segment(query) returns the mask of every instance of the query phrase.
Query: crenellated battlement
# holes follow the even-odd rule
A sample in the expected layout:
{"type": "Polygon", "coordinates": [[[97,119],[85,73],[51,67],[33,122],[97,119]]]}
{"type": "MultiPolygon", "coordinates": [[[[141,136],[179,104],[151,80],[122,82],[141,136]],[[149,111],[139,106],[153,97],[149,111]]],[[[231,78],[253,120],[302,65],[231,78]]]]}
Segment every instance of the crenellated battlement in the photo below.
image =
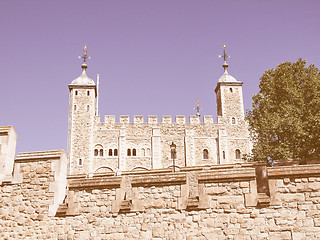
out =
{"type": "MultiPolygon", "coordinates": [[[[172,116],[166,115],[161,117],[161,121],[158,121],[159,117],[156,115],[149,115],[147,118],[147,122],[144,122],[144,116],[140,115],[134,115],[133,118],[133,123],[129,115],[122,115],[119,117],[119,121],[116,121],[116,119],[115,115],[105,115],[104,118],[104,123],[108,124],[113,124],[117,123],[126,124],[130,123],[139,124],[145,123],[150,124],[159,124],[157,123],[166,124],[187,124],[185,123],[192,124],[212,124],[214,123],[213,116],[211,115],[207,115],[202,117],[202,122],[200,117],[196,116],[189,116],[189,118],[187,118],[183,115],[179,115],[175,116],[174,121],[173,120],[172,116]]],[[[100,116],[96,116],[96,122],[100,122],[100,116]]]]}

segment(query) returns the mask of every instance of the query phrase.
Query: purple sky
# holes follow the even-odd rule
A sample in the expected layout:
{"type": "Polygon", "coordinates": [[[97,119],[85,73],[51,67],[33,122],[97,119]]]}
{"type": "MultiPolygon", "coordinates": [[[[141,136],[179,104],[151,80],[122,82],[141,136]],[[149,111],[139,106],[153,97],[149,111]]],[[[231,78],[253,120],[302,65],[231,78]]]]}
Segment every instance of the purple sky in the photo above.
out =
{"type": "Polygon", "coordinates": [[[17,152],[62,149],[66,150],[67,142],[68,106],[68,84],[81,74],[81,61],[77,57],[83,54],[82,49],[85,43],[88,47],[88,54],[91,58],[88,63],[88,75],[94,79],[100,73],[100,114],[102,121],[104,115],[116,115],[117,122],[120,115],[150,115],[195,115],[194,108],[198,98],[203,109],[201,115],[216,115],[215,87],[218,79],[223,73],[222,60],[217,57],[222,51],[222,44],[227,44],[227,53],[232,56],[228,61],[230,74],[243,83],[245,109],[251,108],[251,97],[258,92],[259,77],[267,70],[285,61],[295,61],[300,57],[320,68],[320,2],[315,0],[303,1],[248,1],[178,0],[78,1],[17,1],[1,0],[0,5],[1,52],[0,63],[1,67],[0,126],[13,125],[18,135],[17,152]]]}

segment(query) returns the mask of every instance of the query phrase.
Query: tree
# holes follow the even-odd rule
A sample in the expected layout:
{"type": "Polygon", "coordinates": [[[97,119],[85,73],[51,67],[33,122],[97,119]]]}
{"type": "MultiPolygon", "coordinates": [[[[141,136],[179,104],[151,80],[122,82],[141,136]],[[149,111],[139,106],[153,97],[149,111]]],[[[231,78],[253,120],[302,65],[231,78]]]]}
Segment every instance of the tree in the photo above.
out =
{"type": "Polygon", "coordinates": [[[280,64],[277,68],[266,71],[260,79],[259,93],[253,96],[252,110],[247,111],[247,118],[249,122],[251,135],[253,143],[252,159],[256,161],[266,161],[268,158],[274,160],[316,158],[320,157],[320,74],[318,69],[313,64],[306,68],[306,60],[299,59],[296,63],[287,62],[280,64]]]}

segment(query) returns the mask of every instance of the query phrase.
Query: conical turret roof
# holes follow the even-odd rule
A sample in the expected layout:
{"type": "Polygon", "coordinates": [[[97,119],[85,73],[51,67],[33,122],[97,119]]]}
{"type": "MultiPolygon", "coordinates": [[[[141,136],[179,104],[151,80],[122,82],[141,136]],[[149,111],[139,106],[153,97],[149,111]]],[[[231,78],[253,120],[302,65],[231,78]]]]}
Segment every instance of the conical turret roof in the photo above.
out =
{"type": "Polygon", "coordinates": [[[95,85],[95,83],[92,79],[87,76],[86,72],[87,64],[85,63],[84,62],[81,66],[83,70],[80,76],[72,81],[71,85],[95,85]]]}
{"type": "Polygon", "coordinates": [[[219,79],[218,82],[238,82],[235,78],[228,73],[226,67],[224,73],[219,79]]]}

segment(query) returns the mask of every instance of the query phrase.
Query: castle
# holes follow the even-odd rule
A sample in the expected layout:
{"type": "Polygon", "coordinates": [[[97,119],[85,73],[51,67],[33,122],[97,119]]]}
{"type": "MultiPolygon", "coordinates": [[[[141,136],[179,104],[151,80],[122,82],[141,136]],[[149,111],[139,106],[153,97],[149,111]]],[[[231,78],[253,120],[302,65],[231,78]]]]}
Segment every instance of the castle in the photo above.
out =
{"type": "Polygon", "coordinates": [[[87,76],[86,72],[87,66],[86,62],[87,54],[86,49],[82,66],[82,74],[68,85],[70,92],[68,146],[69,174],[93,173],[103,171],[109,171],[118,172],[137,169],[156,169],[172,167],[173,162],[171,157],[170,144],[176,145],[176,167],[197,166],[243,162],[242,155],[250,152],[250,142],[247,122],[244,118],[244,111],[242,91],[242,82],[238,81],[228,73],[227,69],[226,54],[224,45],[224,74],[219,78],[215,90],[217,102],[217,109],[218,121],[214,123],[213,116],[204,116],[201,123],[199,115],[189,117],[189,123],[184,116],[176,116],[175,121],[169,116],[163,116],[160,122],[157,116],[148,116],[148,120],[145,124],[143,116],[134,116],[132,123],[128,116],[120,116],[120,122],[115,122],[115,116],[105,116],[104,122],[100,122],[100,117],[97,112],[97,104],[98,89],[94,81],[87,76]]]}
{"type": "MultiPolygon", "coordinates": [[[[61,150],[15,153],[17,135],[13,127],[0,127],[0,239],[85,239],[106,240],[123,239],[178,240],[233,239],[237,240],[280,239],[296,240],[309,239],[319,239],[320,229],[320,161],[308,161],[303,165],[296,162],[288,162],[284,165],[276,164],[272,167],[267,167],[265,163],[241,163],[241,155],[251,151],[247,123],[244,119],[242,95],[242,84],[228,74],[226,60],[223,65],[225,72],[219,80],[216,88],[218,111],[218,122],[214,124],[212,116],[204,116],[202,123],[198,115],[190,117],[190,121],[186,122],[184,116],[177,116],[174,123],[169,115],[163,117],[160,123],[155,116],[149,116],[147,124],[143,122],[143,117],[135,116],[132,124],[127,116],[122,116],[118,124],[113,116],[106,116],[104,122],[100,122],[97,109],[97,86],[86,74],[87,65],[84,60],[82,74],[69,85],[70,93],[69,132],[68,154],[61,150]]],[[[88,58],[85,51],[84,59],[88,58]]]]}

